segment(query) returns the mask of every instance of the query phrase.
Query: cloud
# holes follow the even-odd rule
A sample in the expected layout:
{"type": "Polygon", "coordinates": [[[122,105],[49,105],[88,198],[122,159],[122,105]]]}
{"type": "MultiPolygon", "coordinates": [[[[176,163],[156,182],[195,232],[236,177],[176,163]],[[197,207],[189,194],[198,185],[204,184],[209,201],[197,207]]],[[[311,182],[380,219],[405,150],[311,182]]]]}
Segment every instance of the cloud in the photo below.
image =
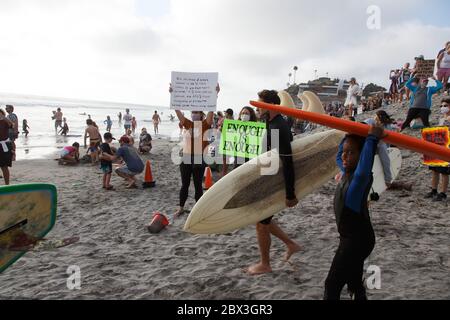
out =
{"type": "Polygon", "coordinates": [[[169,101],[167,90],[171,71],[218,71],[222,89],[219,101],[220,107],[233,107],[237,109],[246,104],[263,88],[283,88],[294,65],[299,65],[298,80],[306,81],[313,77],[315,68],[321,76],[328,72],[331,76],[346,77],[355,76],[363,83],[374,82],[387,87],[387,74],[392,67],[399,67],[419,53],[432,58],[448,38],[450,28],[423,23],[417,14],[423,5],[420,0],[411,0],[406,7],[400,2],[383,0],[343,1],[253,0],[171,0],[168,7],[159,0],[154,0],[143,7],[142,1],[123,0],[1,0],[0,6],[0,91],[80,98],[123,101],[148,104],[167,105],[169,101]],[[369,30],[366,26],[368,5],[377,4],[381,10],[381,30],[369,30]]]}

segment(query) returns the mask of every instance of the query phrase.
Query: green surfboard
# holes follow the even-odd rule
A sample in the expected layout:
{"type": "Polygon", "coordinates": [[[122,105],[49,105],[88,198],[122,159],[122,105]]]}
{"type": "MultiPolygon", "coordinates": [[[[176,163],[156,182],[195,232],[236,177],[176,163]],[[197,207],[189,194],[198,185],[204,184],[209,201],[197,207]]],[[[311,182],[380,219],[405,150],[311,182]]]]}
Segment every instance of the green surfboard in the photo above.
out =
{"type": "Polygon", "coordinates": [[[43,238],[53,227],[56,221],[57,205],[57,193],[55,185],[43,184],[26,184],[0,187],[0,274],[4,271],[24,255],[28,251],[12,251],[4,249],[12,239],[19,232],[37,238],[43,238]]]}

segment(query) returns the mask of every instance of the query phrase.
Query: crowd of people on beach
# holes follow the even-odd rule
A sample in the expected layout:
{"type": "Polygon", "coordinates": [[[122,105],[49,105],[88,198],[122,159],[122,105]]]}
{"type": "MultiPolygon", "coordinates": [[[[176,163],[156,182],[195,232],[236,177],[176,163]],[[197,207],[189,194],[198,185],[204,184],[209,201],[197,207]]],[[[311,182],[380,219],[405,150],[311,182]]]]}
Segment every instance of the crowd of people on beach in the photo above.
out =
{"type": "MultiPolygon", "coordinates": [[[[389,190],[394,181],[387,151],[389,145],[382,141],[386,130],[403,131],[408,128],[413,120],[419,118],[425,127],[429,127],[433,96],[445,90],[450,73],[450,43],[439,53],[437,77],[425,78],[416,77],[416,68],[410,69],[409,63],[391,73],[390,97],[376,96],[360,101],[361,89],[355,78],[351,78],[345,102],[325,104],[325,112],[330,115],[354,120],[359,107],[364,111],[378,110],[374,117],[363,120],[371,126],[367,138],[349,134],[341,141],[335,163],[340,169],[334,202],[337,228],[340,235],[339,245],[329,271],[325,284],[324,299],[339,299],[343,288],[346,283],[353,299],[366,299],[366,292],[362,281],[364,261],[374,249],[375,239],[367,202],[373,180],[372,171],[375,155],[379,155],[383,168],[386,186],[389,190]],[[401,123],[393,119],[383,108],[392,103],[405,101],[409,102],[406,119],[401,123]]],[[[203,196],[203,178],[207,165],[204,158],[212,142],[220,139],[224,121],[234,119],[245,122],[265,122],[268,138],[272,130],[278,130],[280,139],[278,145],[284,180],[286,207],[293,208],[299,203],[295,191],[295,169],[293,163],[291,143],[295,132],[296,123],[278,112],[244,106],[237,115],[230,107],[225,111],[212,112],[192,111],[188,117],[180,110],[175,111],[183,141],[180,167],[180,179],[179,206],[173,217],[178,218],[188,211],[185,207],[189,194],[189,188],[192,179],[195,190],[195,202],[203,196]]],[[[118,149],[112,144],[116,138],[111,134],[112,121],[109,114],[105,120],[106,132],[102,135],[98,126],[90,116],[86,121],[83,144],[86,154],[80,155],[81,145],[77,142],[63,148],[60,153],[59,165],[76,165],[83,161],[99,166],[103,173],[102,188],[107,191],[114,190],[111,180],[113,171],[126,182],[126,189],[138,188],[137,176],[143,173],[145,166],[141,156],[152,151],[152,137],[146,128],[142,128],[137,148],[134,139],[137,128],[137,120],[127,108],[124,114],[118,113],[118,121],[123,124],[123,134],[120,138],[118,149]]],[[[286,246],[286,262],[294,254],[301,250],[301,246],[288,236],[270,216],[256,225],[260,261],[246,268],[245,272],[251,275],[263,274],[272,271],[270,259],[271,234],[280,239],[286,246]]],[[[19,135],[18,120],[12,105],[6,105],[6,112],[0,109],[0,165],[6,185],[10,183],[9,168],[15,159],[16,148],[15,141],[19,135]]],[[[431,190],[424,198],[436,201],[446,201],[449,181],[450,167],[429,166],[432,173],[431,190]]],[[[55,133],[67,135],[69,127],[60,107],[53,114],[55,133]]],[[[236,157],[230,164],[229,157],[223,155],[220,177],[226,176],[229,172],[250,160],[236,157]]],[[[450,126],[450,98],[442,95],[439,126],[450,126]]],[[[258,93],[259,101],[279,105],[281,101],[277,90],[263,90],[258,93]]],[[[155,135],[159,133],[160,116],[156,110],[152,117],[155,135]]],[[[23,132],[27,137],[30,129],[27,121],[23,119],[23,132]]],[[[272,148],[272,143],[267,137],[267,151],[272,148]]],[[[215,90],[220,93],[220,85],[215,90]]],[[[416,61],[424,58],[419,56],[416,61]]]]}
{"type": "Polygon", "coordinates": [[[113,163],[118,167],[115,170],[116,174],[127,182],[127,189],[138,188],[137,183],[136,176],[142,173],[144,169],[144,163],[140,156],[151,152],[152,146],[152,136],[148,133],[146,128],[142,128],[139,138],[139,143],[137,149],[135,146],[135,137],[137,126],[136,118],[130,113],[130,109],[126,109],[123,117],[121,112],[118,114],[119,124],[123,123],[123,127],[124,133],[119,140],[119,148],[113,147],[113,141],[116,140],[111,133],[112,121],[109,114],[104,122],[106,126],[106,132],[102,135],[98,126],[90,117],[86,121],[86,127],[84,135],[84,148],[86,152],[85,156],[80,156],[80,145],[77,141],[70,146],[64,147],[60,153],[59,165],[76,165],[80,163],[92,163],[92,165],[99,165],[103,173],[103,188],[106,190],[115,190],[111,183],[111,177],[113,170],[113,163]]]}

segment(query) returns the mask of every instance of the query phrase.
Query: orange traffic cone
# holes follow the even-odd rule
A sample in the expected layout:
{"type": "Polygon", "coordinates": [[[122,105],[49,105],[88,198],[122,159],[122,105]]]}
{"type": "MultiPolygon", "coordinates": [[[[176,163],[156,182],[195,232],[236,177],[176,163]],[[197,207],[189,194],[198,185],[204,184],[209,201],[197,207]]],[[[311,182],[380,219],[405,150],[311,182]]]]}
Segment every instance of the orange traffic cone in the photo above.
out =
{"type": "Polygon", "coordinates": [[[155,182],[153,179],[151,167],[150,160],[147,160],[144,179],[143,188],[151,188],[155,187],[155,182]]]}
{"type": "Polygon", "coordinates": [[[213,185],[214,184],[212,176],[212,172],[210,167],[206,167],[205,172],[205,179],[204,190],[206,190],[210,189],[213,185]]]}
{"type": "Polygon", "coordinates": [[[153,218],[150,224],[150,225],[147,226],[148,231],[151,233],[158,233],[167,226],[169,225],[169,222],[167,218],[162,214],[158,212],[155,212],[153,216],[153,218]]]}

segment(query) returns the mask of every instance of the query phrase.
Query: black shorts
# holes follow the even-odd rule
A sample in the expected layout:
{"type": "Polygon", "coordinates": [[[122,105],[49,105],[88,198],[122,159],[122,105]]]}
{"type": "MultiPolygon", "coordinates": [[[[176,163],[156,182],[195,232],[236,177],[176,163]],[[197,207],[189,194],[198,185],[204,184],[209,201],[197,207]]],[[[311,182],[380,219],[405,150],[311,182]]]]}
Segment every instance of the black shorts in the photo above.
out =
{"type": "Polygon", "coordinates": [[[0,146],[0,167],[11,167],[12,165],[12,144],[8,142],[7,144],[8,150],[7,152],[4,152],[2,146],[0,146]]]}
{"type": "Polygon", "coordinates": [[[273,216],[270,217],[259,222],[260,223],[264,225],[269,225],[271,222],[273,218],[273,216]]]}
{"type": "Polygon", "coordinates": [[[450,175],[450,167],[431,167],[430,165],[429,169],[440,174],[446,175],[450,175]]]}

